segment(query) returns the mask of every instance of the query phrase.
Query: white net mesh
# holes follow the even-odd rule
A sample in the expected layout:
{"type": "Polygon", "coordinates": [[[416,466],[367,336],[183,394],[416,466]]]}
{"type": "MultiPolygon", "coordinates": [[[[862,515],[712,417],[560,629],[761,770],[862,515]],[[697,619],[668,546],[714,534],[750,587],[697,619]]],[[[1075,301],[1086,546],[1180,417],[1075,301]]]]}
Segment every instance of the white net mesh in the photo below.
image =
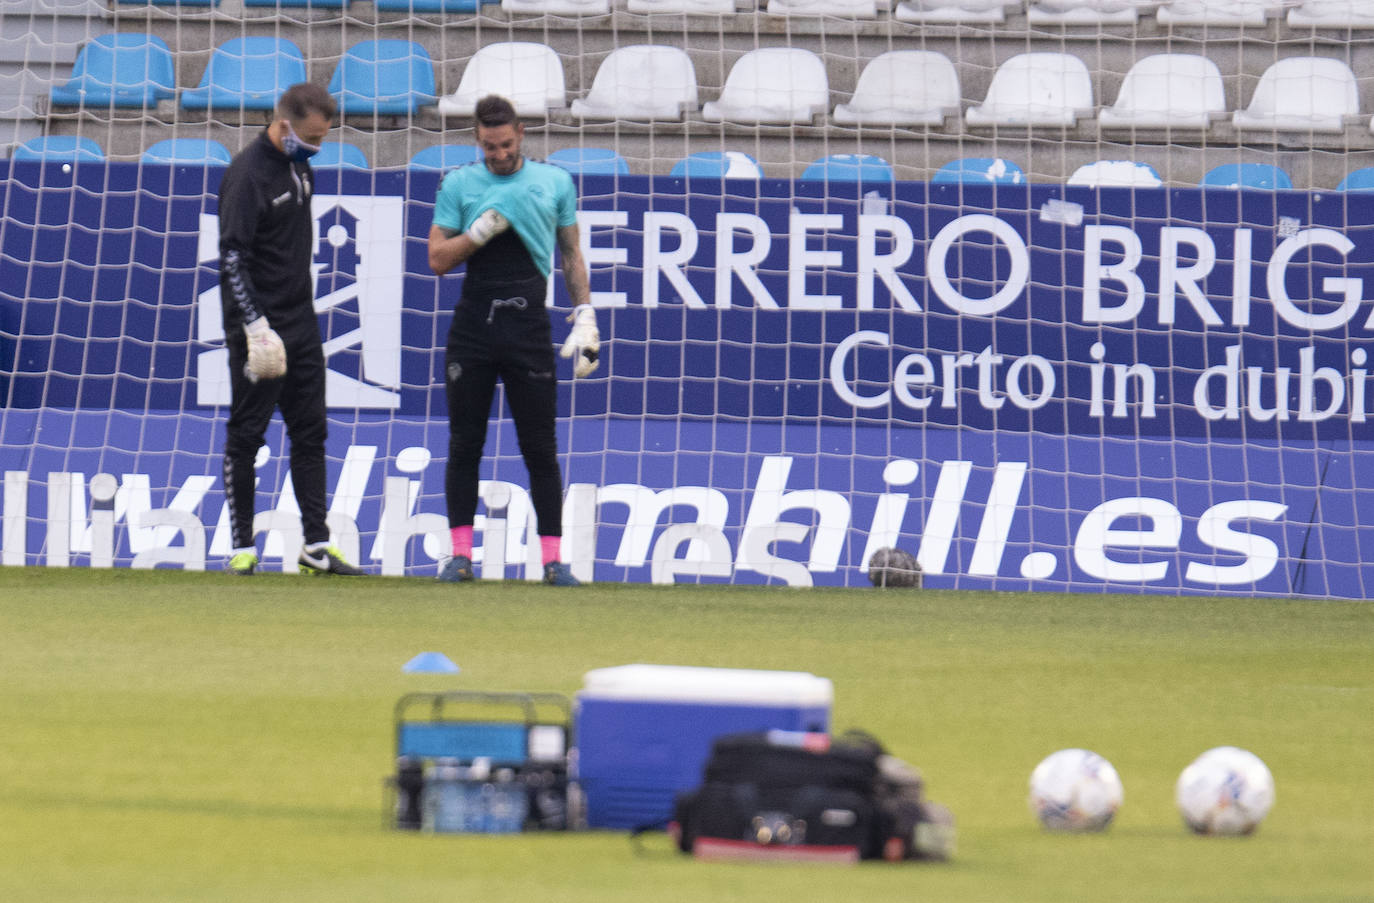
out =
{"type": "MultiPolygon", "coordinates": [[[[1359,514],[1367,440],[1367,215],[1359,199],[1372,142],[1366,57],[1374,6],[1362,0],[1136,2],[1132,0],[772,2],[756,11],[708,0],[555,0],[161,4],[7,0],[0,5],[0,141],[9,146],[0,301],[0,464],[6,472],[1,547],[5,564],[210,565],[229,550],[218,465],[226,390],[215,266],[218,169],[268,123],[277,92],[299,79],[330,86],[344,113],[317,165],[318,303],[331,361],[331,521],[346,552],[376,572],[428,574],[445,549],[441,474],[447,433],[438,364],[457,283],[428,275],[424,248],[439,172],[472,159],[471,106],[486,92],[511,96],[527,120],[526,152],[580,171],[581,224],[607,351],[605,368],[564,394],[565,554],[583,578],[864,584],[871,552],[891,545],[916,553],[927,585],[1369,595],[1369,533],[1359,514]]],[[[523,466],[505,421],[483,475],[484,575],[535,575],[523,466]]],[[[267,557],[291,569],[294,505],[279,432],[273,432],[259,474],[267,557]]]]}

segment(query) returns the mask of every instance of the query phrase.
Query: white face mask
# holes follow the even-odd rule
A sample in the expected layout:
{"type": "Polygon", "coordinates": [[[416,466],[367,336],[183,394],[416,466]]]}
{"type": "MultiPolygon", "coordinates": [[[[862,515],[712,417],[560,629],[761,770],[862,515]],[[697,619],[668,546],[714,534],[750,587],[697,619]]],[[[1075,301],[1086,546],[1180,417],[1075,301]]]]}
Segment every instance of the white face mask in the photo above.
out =
{"type": "Polygon", "coordinates": [[[289,120],[284,120],[286,127],[286,131],[283,137],[283,149],[287,156],[298,162],[304,162],[319,152],[320,146],[307,143],[296,134],[289,120]]]}

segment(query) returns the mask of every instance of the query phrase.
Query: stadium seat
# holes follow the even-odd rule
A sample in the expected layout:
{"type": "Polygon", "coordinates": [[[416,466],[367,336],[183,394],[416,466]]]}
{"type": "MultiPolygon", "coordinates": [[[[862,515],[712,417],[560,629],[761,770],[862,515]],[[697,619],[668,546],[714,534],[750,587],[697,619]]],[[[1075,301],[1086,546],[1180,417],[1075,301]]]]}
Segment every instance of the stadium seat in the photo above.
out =
{"type": "Polygon", "coordinates": [[[1165,53],[1151,55],[1138,60],[1126,74],[1114,105],[1099,111],[1098,121],[1101,128],[1172,128],[1207,129],[1213,120],[1226,112],[1222,77],[1216,64],[1202,55],[1165,53]]]}
{"type": "Polygon", "coordinates": [[[818,159],[807,166],[801,176],[801,180],[814,181],[834,181],[888,183],[893,181],[894,175],[891,165],[880,157],[871,155],[849,154],[835,154],[818,159]]]}
{"type": "MultiPolygon", "coordinates": [[[[1027,12],[1028,24],[1075,25],[1109,25],[1132,24],[1138,22],[1139,12],[1148,5],[1137,0],[1037,0],[1029,5],[1027,12]]],[[[1150,7],[1158,3],[1148,3],[1150,7]]]]}
{"type": "Polygon", "coordinates": [[[698,108],[698,88],[694,65],[685,50],[665,45],[627,45],[612,51],[599,66],[586,98],[574,100],[570,108],[571,115],[579,118],[648,120],[681,120],[685,112],[695,112],[698,108]]]}
{"type": "Polygon", "coordinates": [[[481,159],[481,153],[475,145],[436,145],[421,150],[412,157],[409,164],[409,168],[428,170],[446,170],[477,161],[481,159]]]}
{"type": "Polygon", "coordinates": [[[771,16],[832,16],[859,19],[876,19],[878,5],[876,0],[767,0],[766,13],[771,16]]]}
{"type": "Polygon", "coordinates": [[[675,163],[670,172],[670,176],[682,178],[747,179],[759,179],[761,175],[757,160],[748,154],[736,151],[703,151],[693,153],[675,163]]]}
{"type": "Polygon", "coordinates": [[[1369,0],[1307,0],[1287,11],[1287,23],[1289,27],[1374,29],[1374,3],[1369,0]]]}
{"type": "Polygon", "coordinates": [[[1079,116],[1092,112],[1093,102],[1091,75],[1082,60],[1070,54],[1055,52],[1030,52],[1016,55],[1003,63],[994,74],[983,103],[969,108],[964,116],[968,126],[1047,126],[1072,127],[1079,116]]]}
{"type": "Polygon", "coordinates": [[[1020,0],[902,0],[894,10],[893,17],[898,21],[928,24],[998,24],[1004,22],[1007,7],[1020,7],[1020,0]]]}
{"type": "Polygon", "coordinates": [[[314,169],[336,168],[341,169],[370,169],[365,153],[358,147],[347,142],[328,140],[321,145],[320,152],[309,161],[314,169]]]}
{"type": "Polygon", "coordinates": [[[609,174],[614,175],[631,173],[628,162],[618,153],[612,149],[599,147],[573,147],[557,149],[549,153],[546,160],[575,174],[609,174]]]}
{"type": "Polygon", "coordinates": [[[179,105],[188,110],[220,109],[271,110],[287,87],[307,80],[307,69],[301,50],[292,42],[283,38],[263,36],[230,39],[214,49],[198,87],[182,91],[179,105]]]}
{"type": "Polygon", "coordinates": [[[1163,25],[1217,25],[1230,26],[1253,25],[1262,26],[1271,10],[1276,12],[1283,0],[1173,0],[1156,10],[1156,20],[1163,25]]]}
{"type": "Polygon", "coordinates": [[[1153,167],[1146,163],[1112,160],[1114,161],[1098,161],[1079,167],[1067,180],[1067,185],[1098,187],[1121,187],[1148,188],[1163,187],[1163,181],[1153,167]]]}
{"type": "Polygon", "coordinates": [[[1316,57],[1291,57],[1276,61],[1262,75],[1248,107],[1233,114],[1232,123],[1238,129],[1286,130],[1308,132],[1343,132],[1347,117],[1359,117],[1358,86],[1354,72],[1341,60],[1316,57]]]}
{"type": "Polygon", "coordinates": [[[496,4],[501,0],[375,0],[375,8],[380,11],[424,13],[442,12],[447,13],[477,12],[485,4],[496,4]]]}
{"type": "Polygon", "coordinates": [[[609,15],[610,11],[610,0],[501,0],[501,6],[504,12],[515,14],[583,16],[609,15]]]}
{"type": "Polygon", "coordinates": [[[735,0],[628,0],[627,9],[630,13],[647,14],[661,13],[674,14],[715,15],[735,15],[735,0]]]}
{"type": "Polygon", "coordinates": [[[473,116],[478,99],[490,94],[498,94],[510,100],[520,116],[545,117],[550,109],[563,109],[566,105],[566,91],[562,60],[552,48],[544,44],[531,42],[500,42],[481,47],[467,63],[456,92],[440,99],[438,109],[442,116],[473,116]]]}
{"type": "Polygon", "coordinates": [[[1276,165],[1256,163],[1236,163],[1217,166],[1205,174],[1199,184],[1204,187],[1239,188],[1251,188],[1271,190],[1289,189],[1293,187],[1290,177],[1276,165]]]}
{"type": "Polygon", "coordinates": [[[942,54],[934,51],[900,50],[885,52],[869,61],[860,74],[850,102],[836,105],[832,119],[837,124],[906,125],[940,125],[948,114],[958,112],[961,97],[959,79],[952,62],[942,54]]]}
{"type": "Polygon", "coordinates": [[[1337,191],[1374,191],[1374,167],[1356,169],[1347,174],[1337,186],[1337,191]]]}
{"type": "Polygon", "coordinates": [[[333,8],[337,9],[346,7],[348,0],[243,0],[243,5],[247,7],[296,7],[333,8]]]}
{"type": "Polygon", "coordinates": [[[816,53],[800,48],[772,47],[748,51],[732,65],[718,100],[704,104],[700,115],[707,121],[725,121],[752,124],[808,124],[818,114],[827,112],[829,104],[829,90],[825,64],[816,53]]]}
{"type": "Polygon", "coordinates": [[[228,149],[218,141],[196,138],[173,138],[158,141],[145,150],[139,159],[144,163],[168,164],[228,165],[233,157],[228,149]]]}
{"type": "Polygon", "coordinates": [[[211,7],[219,5],[219,0],[116,0],[121,5],[149,5],[162,7],[167,6],[211,7]]]}
{"type": "Polygon", "coordinates": [[[427,51],[419,43],[398,39],[363,40],[347,49],[333,72],[328,89],[338,102],[340,115],[404,115],[417,113],[420,108],[436,102],[434,65],[427,51]]]}
{"type": "Polygon", "coordinates": [[[97,36],[81,50],[75,62],[71,79],[66,84],[52,87],[49,95],[52,104],[66,106],[153,108],[161,100],[175,97],[175,68],[172,55],[166,43],[156,36],[138,33],[117,33],[97,36]]]}
{"type": "Polygon", "coordinates": [[[999,158],[964,158],[949,162],[941,166],[931,177],[931,183],[998,184],[1022,184],[1029,181],[1022,169],[1014,162],[999,158]]]}
{"type": "Polygon", "coordinates": [[[99,162],[105,160],[105,155],[99,144],[91,138],[83,136],[51,135],[32,138],[18,145],[12,153],[12,159],[16,161],[74,162],[85,161],[99,162]]]}

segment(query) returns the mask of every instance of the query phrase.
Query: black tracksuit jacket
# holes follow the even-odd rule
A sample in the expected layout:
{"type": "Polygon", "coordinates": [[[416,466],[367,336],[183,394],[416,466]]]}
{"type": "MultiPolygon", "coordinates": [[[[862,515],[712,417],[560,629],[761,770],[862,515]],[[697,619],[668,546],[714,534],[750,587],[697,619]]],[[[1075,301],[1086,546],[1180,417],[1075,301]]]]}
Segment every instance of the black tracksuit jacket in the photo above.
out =
{"type": "Polygon", "coordinates": [[[312,174],[309,164],[294,162],[273,145],[265,132],[236,156],[224,173],[219,195],[221,290],[226,345],[229,352],[231,403],[226,429],[224,477],[235,549],[254,545],[254,459],[274,410],[280,409],[290,440],[291,475],[300,511],[304,543],[327,541],[325,441],[327,437],[326,378],[319,323],[314,308],[311,262],[313,257],[312,174]],[[285,378],[251,383],[243,373],[248,347],[241,324],[264,315],[286,348],[288,369],[285,378]]]}
{"type": "Polygon", "coordinates": [[[309,164],[292,161],[272,144],[265,131],[250,145],[237,155],[224,173],[219,194],[221,293],[226,333],[240,331],[242,323],[263,314],[287,344],[304,329],[319,330],[313,307],[313,291],[310,267],[313,249],[311,203],[313,176],[309,164]]]}

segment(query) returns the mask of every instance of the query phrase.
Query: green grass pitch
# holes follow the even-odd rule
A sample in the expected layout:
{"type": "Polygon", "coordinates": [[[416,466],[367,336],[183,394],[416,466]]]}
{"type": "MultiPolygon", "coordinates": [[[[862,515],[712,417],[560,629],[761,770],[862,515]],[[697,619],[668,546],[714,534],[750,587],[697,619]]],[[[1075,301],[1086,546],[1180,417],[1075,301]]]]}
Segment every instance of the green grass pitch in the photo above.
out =
{"type": "Polygon", "coordinates": [[[1374,885],[1374,606],[1364,603],[1088,595],[595,585],[571,591],[521,583],[453,587],[415,579],[323,580],[271,574],[240,581],[214,573],[8,569],[0,578],[0,901],[482,901],[687,901],[1373,900],[1374,885]],[[638,853],[622,833],[425,837],[384,828],[381,785],[391,765],[391,706],[405,691],[449,689],[576,691],[589,668],[639,662],[811,671],[835,682],[834,726],[865,728],[925,772],[930,795],[955,811],[960,849],[951,864],[842,867],[699,863],[672,853],[661,834],[638,853]],[[1277,803],[1258,833],[1248,838],[1196,838],[1184,830],[1172,804],[1176,774],[1200,751],[1223,743],[1249,748],[1266,760],[1276,778],[1277,803]],[[1082,745],[1109,757],[1123,778],[1126,800],[1114,826],[1102,835],[1065,836],[1042,833],[1025,806],[1028,773],[1044,754],[1082,745]],[[464,669],[452,676],[402,674],[401,664],[428,649],[445,652],[464,669]]]}

